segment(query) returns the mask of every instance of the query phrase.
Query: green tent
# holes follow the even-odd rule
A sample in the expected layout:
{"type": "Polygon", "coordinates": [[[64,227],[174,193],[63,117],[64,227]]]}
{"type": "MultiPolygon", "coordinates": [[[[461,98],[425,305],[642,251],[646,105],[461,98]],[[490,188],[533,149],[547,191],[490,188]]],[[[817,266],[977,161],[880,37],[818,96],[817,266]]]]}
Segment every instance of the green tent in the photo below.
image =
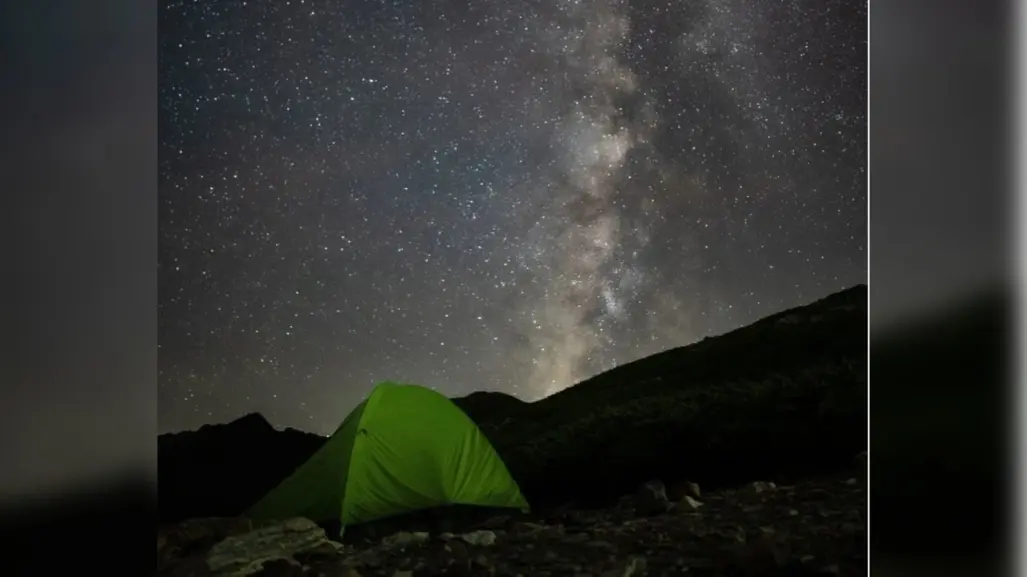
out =
{"type": "Polygon", "coordinates": [[[472,420],[445,396],[424,387],[386,382],[376,386],[367,399],[352,411],[322,448],[280,484],[249,509],[247,516],[257,519],[279,519],[300,516],[317,521],[340,520],[345,526],[438,506],[452,504],[528,509],[528,504],[499,456],[472,420]]]}

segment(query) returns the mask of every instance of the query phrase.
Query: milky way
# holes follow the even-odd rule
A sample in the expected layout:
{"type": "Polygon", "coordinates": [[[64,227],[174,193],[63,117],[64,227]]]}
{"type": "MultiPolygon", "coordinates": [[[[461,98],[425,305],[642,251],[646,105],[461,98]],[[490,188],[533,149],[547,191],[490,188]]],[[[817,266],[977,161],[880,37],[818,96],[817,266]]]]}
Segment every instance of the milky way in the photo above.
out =
{"type": "Polygon", "coordinates": [[[496,389],[533,401],[616,365],[722,332],[860,282],[866,277],[866,5],[836,2],[554,0],[528,3],[290,2],[173,2],[162,7],[160,25],[160,423],[162,430],[189,428],[259,410],[275,424],[326,432],[381,379],[424,383],[450,395],[496,389]]]}

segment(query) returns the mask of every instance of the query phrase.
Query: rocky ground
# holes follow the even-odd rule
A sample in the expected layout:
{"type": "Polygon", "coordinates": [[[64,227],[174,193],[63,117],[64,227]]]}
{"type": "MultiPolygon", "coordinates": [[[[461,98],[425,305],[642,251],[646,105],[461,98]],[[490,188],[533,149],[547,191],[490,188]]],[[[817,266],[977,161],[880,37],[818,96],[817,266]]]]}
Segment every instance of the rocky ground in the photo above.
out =
{"type": "Polygon", "coordinates": [[[807,479],[788,484],[758,483],[704,493],[694,482],[668,487],[655,480],[610,508],[589,510],[568,508],[544,513],[496,517],[460,533],[397,532],[380,539],[362,539],[344,544],[328,540],[323,529],[303,518],[257,528],[243,519],[198,519],[162,529],[158,534],[158,575],[170,577],[203,576],[417,577],[436,575],[552,576],[609,577],[680,575],[735,576],[866,575],[867,552],[865,469],[860,466],[838,475],[807,479]]]}

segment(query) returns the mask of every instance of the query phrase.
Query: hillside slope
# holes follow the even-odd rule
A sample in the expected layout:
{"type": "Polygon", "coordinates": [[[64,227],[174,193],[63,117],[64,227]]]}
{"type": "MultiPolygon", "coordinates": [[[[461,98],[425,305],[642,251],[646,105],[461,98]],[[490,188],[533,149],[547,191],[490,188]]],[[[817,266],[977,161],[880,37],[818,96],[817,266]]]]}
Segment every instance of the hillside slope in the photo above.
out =
{"type": "Polygon", "coordinates": [[[784,311],[732,332],[685,347],[669,350],[608,371],[545,399],[518,408],[516,418],[502,411],[471,413],[499,451],[529,498],[538,503],[561,502],[570,499],[603,499],[620,494],[655,476],[665,479],[686,478],[714,485],[828,469],[848,463],[854,454],[866,450],[867,288],[861,285],[798,308],[784,311]]]}
{"type": "MultiPolygon", "coordinates": [[[[534,505],[609,500],[656,476],[668,481],[687,478],[716,486],[848,465],[855,454],[866,449],[866,287],[861,285],[808,305],[779,313],[729,333],[623,365],[540,401],[528,404],[501,393],[477,393],[453,400],[480,425],[534,505]]],[[[251,415],[230,424],[162,437],[159,441],[160,516],[164,522],[197,516],[237,514],[306,459],[325,441],[323,437],[292,431],[276,432],[260,416],[251,415]]]]}
{"type": "Polygon", "coordinates": [[[277,431],[260,414],[249,414],[227,424],[205,425],[198,430],[166,434],[158,436],[158,507],[160,521],[173,522],[194,517],[237,515],[275,486],[321,447],[326,439],[320,436],[291,429],[277,431]]]}

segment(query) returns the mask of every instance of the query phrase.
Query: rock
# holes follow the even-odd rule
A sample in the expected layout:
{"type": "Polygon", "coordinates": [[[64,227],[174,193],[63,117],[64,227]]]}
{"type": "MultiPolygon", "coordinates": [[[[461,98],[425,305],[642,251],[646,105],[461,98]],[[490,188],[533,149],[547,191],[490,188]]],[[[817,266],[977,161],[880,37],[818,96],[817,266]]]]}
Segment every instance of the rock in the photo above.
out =
{"type": "Polygon", "coordinates": [[[448,542],[444,549],[451,553],[454,559],[463,560],[468,558],[469,554],[468,550],[462,542],[455,540],[448,542]]]}
{"type": "Polygon", "coordinates": [[[266,563],[273,561],[283,561],[292,565],[300,566],[294,557],[303,554],[337,554],[342,546],[328,540],[323,529],[308,519],[294,518],[281,523],[273,524],[239,535],[228,537],[214,546],[206,556],[206,562],[209,569],[219,575],[241,577],[254,574],[262,570],[266,563]]]}
{"type": "Polygon", "coordinates": [[[631,577],[640,575],[645,571],[646,565],[646,558],[637,556],[631,558],[620,566],[602,573],[602,577],[631,577]]]}
{"type": "Polygon", "coordinates": [[[856,478],[850,478],[845,481],[845,483],[848,485],[856,485],[858,481],[857,480],[856,478]]]}
{"type": "Polygon", "coordinates": [[[496,543],[496,536],[494,532],[487,530],[482,530],[464,534],[460,536],[462,540],[472,545],[483,546],[490,546],[496,543]]]}
{"type": "Polygon", "coordinates": [[[398,547],[404,547],[412,545],[417,545],[425,543],[430,537],[429,533],[425,532],[400,532],[387,537],[381,540],[381,545],[387,548],[398,547]]]}
{"type": "Polygon", "coordinates": [[[682,498],[682,500],[676,505],[681,509],[685,511],[697,511],[704,504],[688,495],[687,495],[682,498]]]}
{"type": "Polygon", "coordinates": [[[487,558],[483,555],[478,555],[474,560],[475,565],[480,566],[478,567],[488,568],[490,564],[487,558]]]}
{"type": "Polygon", "coordinates": [[[764,482],[760,481],[757,481],[750,484],[751,490],[756,493],[761,493],[771,491],[776,489],[776,485],[773,483],[764,482]]]}
{"type": "Polygon", "coordinates": [[[512,528],[513,533],[519,535],[529,535],[541,532],[549,528],[545,525],[528,522],[517,522],[512,528]]]}
{"type": "Polygon", "coordinates": [[[293,561],[285,559],[273,559],[264,563],[260,570],[255,575],[258,577],[303,577],[304,569],[301,565],[293,561]]]}
{"type": "Polygon", "coordinates": [[[586,545],[593,548],[614,552],[618,549],[614,544],[604,540],[592,540],[594,541],[589,541],[586,545]]]}
{"type": "Polygon", "coordinates": [[[699,498],[701,495],[699,484],[685,480],[680,480],[671,484],[666,487],[667,498],[673,502],[680,501],[686,494],[695,498],[699,498]]]}
{"type": "Polygon", "coordinates": [[[550,526],[548,526],[538,534],[538,537],[542,539],[557,539],[561,537],[565,534],[565,527],[561,524],[550,526]]]}
{"type": "Polygon", "coordinates": [[[665,485],[660,480],[654,480],[646,483],[641,487],[635,496],[633,502],[635,513],[642,516],[649,516],[663,514],[670,510],[673,506],[667,497],[665,485]]]}
{"type": "Polygon", "coordinates": [[[733,538],[739,543],[743,544],[747,543],[747,536],[746,532],[743,527],[737,526],[730,533],[733,538]]]}
{"type": "Polygon", "coordinates": [[[836,564],[832,564],[827,566],[826,566],[821,569],[821,573],[825,575],[838,575],[840,572],[840,567],[836,564]]]}
{"type": "Polygon", "coordinates": [[[492,517],[477,525],[476,529],[483,529],[492,530],[500,528],[507,525],[511,518],[508,514],[499,516],[492,517]]]}
{"type": "Polygon", "coordinates": [[[378,556],[378,552],[377,548],[371,548],[359,552],[344,559],[341,564],[348,567],[370,567],[372,568],[381,566],[381,561],[378,556]]]}
{"type": "Polygon", "coordinates": [[[571,511],[565,521],[567,525],[578,526],[589,526],[601,523],[603,522],[602,518],[594,512],[588,511],[571,511]]]}
{"type": "Polygon", "coordinates": [[[787,565],[789,558],[789,552],[784,544],[777,541],[770,535],[765,532],[760,537],[745,545],[740,549],[738,563],[743,572],[752,575],[765,575],[770,574],[787,565]]]}
{"type": "Polygon", "coordinates": [[[640,496],[660,500],[666,499],[666,488],[663,482],[658,479],[655,479],[643,484],[639,489],[640,496]]]}
{"type": "Polygon", "coordinates": [[[158,531],[157,540],[158,567],[162,566],[167,563],[188,553],[205,553],[218,542],[230,536],[243,534],[256,528],[251,519],[231,517],[213,517],[211,518],[200,518],[188,520],[158,531]]]}
{"type": "Polygon", "coordinates": [[[688,491],[687,495],[697,499],[701,497],[700,487],[697,483],[693,482],[688,482],[687,485],[688,491]]]}

